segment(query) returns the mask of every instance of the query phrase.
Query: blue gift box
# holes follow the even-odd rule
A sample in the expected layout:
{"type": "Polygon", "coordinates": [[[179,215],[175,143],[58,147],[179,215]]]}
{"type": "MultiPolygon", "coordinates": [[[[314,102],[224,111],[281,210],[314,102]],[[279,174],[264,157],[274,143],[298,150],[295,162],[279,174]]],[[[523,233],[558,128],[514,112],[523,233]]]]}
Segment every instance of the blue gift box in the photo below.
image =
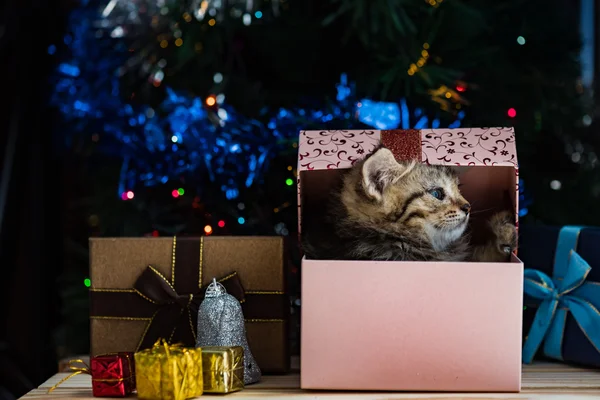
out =
{"type": "Polygon", "coordinates": [[[524,363],[530,363],[535,355],[581,365],[600,367],[600,228],[532,226],[522,225],[519,230],[519,258],[524,262],[525,270],[524,284],[523,359],[524,363]]]}

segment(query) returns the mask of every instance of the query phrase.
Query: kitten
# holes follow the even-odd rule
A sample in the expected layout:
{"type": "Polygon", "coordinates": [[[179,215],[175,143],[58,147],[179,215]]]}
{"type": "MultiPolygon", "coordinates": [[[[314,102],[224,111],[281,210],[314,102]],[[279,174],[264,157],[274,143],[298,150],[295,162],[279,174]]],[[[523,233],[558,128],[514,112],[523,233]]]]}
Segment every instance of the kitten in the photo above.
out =
{"type": "Polygon", "coordinates": [[[448,167],[428,165],[416,162],[398,163],[389,149],[381,147],[346,171],[339,187],[333,191],[325,220],[304,235],[302,246],[307,258],[318,259],[341,259],[419,261],[477,261],[498,262],[510,260],[510,254],[516,247],[516,229],[513,216],[507,211],[494,215],[488,224],[491,232],[491,238],[485,245],[473,248],[469,247],[469,239],[466,233],[471,207],[461,194],[457,175],[448,167]]]}

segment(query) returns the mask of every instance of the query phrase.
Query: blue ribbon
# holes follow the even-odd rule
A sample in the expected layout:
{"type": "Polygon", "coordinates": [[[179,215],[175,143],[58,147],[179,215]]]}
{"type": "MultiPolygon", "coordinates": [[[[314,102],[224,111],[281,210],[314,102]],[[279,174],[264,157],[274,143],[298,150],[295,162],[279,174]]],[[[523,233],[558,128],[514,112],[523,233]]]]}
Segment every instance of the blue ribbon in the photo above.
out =
{"type": "Polygon", "coordinates": [[[552,278],[540,271],[532,269],[524,269],[524,292],[528,295],[541,301],[522,351],[523,363],[531,363],[540,345],[544,343],[543,352],[545,356],[562,361],[562,342],[566,322],[567,312],[571,313],[582,331],[599,353],[600,351],[600,283],[585,281],[591,269],[589,265],[576,251],[578,238],[582,227],[566,226],[561,229],[557,244],[552,278]]]}

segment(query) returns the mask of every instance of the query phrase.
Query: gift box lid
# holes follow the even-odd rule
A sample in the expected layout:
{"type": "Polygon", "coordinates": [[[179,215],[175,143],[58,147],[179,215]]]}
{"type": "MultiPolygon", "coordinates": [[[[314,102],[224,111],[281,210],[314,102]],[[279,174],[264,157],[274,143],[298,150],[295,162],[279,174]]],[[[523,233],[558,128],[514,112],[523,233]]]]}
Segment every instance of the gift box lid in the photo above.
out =
{"type": "Polygon", "coordinates": [[[200,301],[209,283],[215,278],[224,284],[228,292],[240,300],[246,321],[247,338],[254,355],[263,372],[286,373],[290,367],[288,331],[289,301],[286,293],[285,254],[285,240],[279,236],[214,236],[202,237],[181,236],[177,237],[138,237],[90,238],[90,347],[91,356],[118,351],[135,351],[152,345],[157,338],[166,337],[192,347],[195,343],[194,332],[197,313],[186,305],[188,312],[173,322],[161,324],[160,315],[171,315],[167,312],[155,314],[163,307],[171,309],[181,316],[179,309],[171,307],[172,303],[158,304],[147,296],[166,280],[178,296],[195,294],[196,304],[200,301]],[[141,286],[135,286],[141,276],[151,270],[150,283],[146,278],[141,286]],[[175,323],[181,327],[174,330],[170,323],[175,323]]]}
{"type": "Polygon", "coordinates": [[[369,154],[380,145],[389,148],[399,160],[416,158],[427,164],[459,166],[508,166],[517,167],[517,157],[514,128],[457,128],[455,129],[393,130],[356,130],[300,131],[299,143],[298,171],[326,169],[336,169],[349,168],[357,161],[369,154]]]}
{"type": "Polygon", "coordinates": [[[403,130],[315,130],[301,131],[299,137],[298,168],[298,228],[300,234],[303,223],[303,215],[316,213],[326,199],[328,191],[339,179],[339,170],[347,169],[382,145],[391,150],[398,161],[414,159],[427,164],[450,166],[458,170],[462,184],[466,182],[462,190],[465,197],[477,205],[472,211],[477,211],[509,206],[515,210],[515,219],[518,224],[518,166],[514,127],[500,127],[498,128],[474,128],[403,130]]]}

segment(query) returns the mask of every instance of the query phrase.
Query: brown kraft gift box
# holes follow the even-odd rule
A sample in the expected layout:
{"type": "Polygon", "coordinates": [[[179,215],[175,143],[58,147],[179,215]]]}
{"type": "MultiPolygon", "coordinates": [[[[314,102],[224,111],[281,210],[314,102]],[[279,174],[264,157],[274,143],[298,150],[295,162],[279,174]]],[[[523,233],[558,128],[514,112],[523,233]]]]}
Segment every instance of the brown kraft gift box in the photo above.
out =
{"type": "Polygon", "coordinates": [[[90,238],[90,278],[91,355],[118,352],[132,352],[151,347],[157,339],[162,338],[191,347],[195,346],[197,311],[207,286],[215,278],[224,285],[228,292],[240,300],[246,323],[247,338],[255,359],[264,373],[287,373],[290,367],[288,332],[289,302],[285,292],[284,245],[282,237],[250,237],[229,236],[225,237],[107,238],[90,238]]]}

